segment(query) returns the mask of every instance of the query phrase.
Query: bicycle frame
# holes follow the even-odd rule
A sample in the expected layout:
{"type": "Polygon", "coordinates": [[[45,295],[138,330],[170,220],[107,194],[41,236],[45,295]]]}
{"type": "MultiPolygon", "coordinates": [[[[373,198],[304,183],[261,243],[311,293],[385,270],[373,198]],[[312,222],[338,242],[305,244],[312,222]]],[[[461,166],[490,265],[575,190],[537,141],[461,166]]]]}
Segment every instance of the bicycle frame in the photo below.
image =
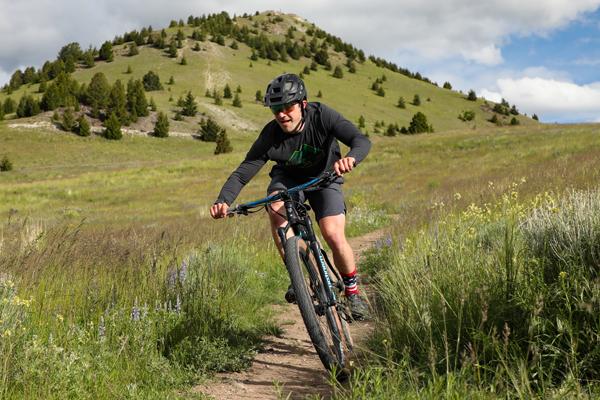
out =
{"type": "Polygon", "coordinates": [[[305,183],[289,189],[282,191],[259,200],[239,205],[230,210],[228,214],[248,214],[248,209],[259,207],[264,205],[266,206],[276,201],[283,201],[288,223],[284,227],[280,227],[277,232],[283,247],[287,239],[288,230],[292,229],[294,235],[302,237],[307,242],[317,261],[322,281],[326,283],[327,306],[335,306],[338,302],[332,286],[331,280],[327,271],[327,267],[337,275],[337,273],[326,254],[321,248],[314,231],[312,222],[308,214],[300,215],[294,204],[292,194],[318,186],[320,184],[337,176],[333,171],[329,171],[322,174],[318,177],[312,179],[305,183]]]}
{"type": "Polygon", "coordinates": [[[294,201],[288,191],[280,192],[281,200],[283,200],[288,222],[284,227],[278,228],[278,234],[284,248],[287,240],[287,233],[291,228],[295,235],[301,237],[307,242],[317,261],[322,281],[326,283],[325,290],[327,297],[327,302],[326,306],[335,306],[337,302],[335,293],[332,289],[332,285],[331,280],[327,271],[327,265],[333,271],[335,271],[332,266],[325,253],[321,248],[314,232],[312,222],[309,215],[300,216],[297,210],[294,206],[294,201]]]}

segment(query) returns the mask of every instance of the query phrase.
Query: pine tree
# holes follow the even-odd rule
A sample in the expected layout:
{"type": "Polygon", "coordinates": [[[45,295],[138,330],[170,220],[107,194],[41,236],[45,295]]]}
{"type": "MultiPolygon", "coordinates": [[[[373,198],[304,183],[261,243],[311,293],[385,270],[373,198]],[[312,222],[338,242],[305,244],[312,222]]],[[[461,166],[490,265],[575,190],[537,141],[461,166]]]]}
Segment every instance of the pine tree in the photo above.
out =
{"type": "Polygon", "coordinates": [[[475,101],[477,100],[477,96],[475,91],[471,89],[468,93],[467,100],[471,101],[475,101]]]}
{"type": "Polygon", "coordinates": [[[61,125],[63,130],[69,132],[74,131],[75,125],[75,118],[72,111],[70,107],[67,107],[63,113],[62,117],[62,121],[61,125]]]}
{"type": "Polygon", "coordinates": [[[217,105],[221,105],[223,104],[222,99],[220,94],[214,90],[213,93],[214,104],[217,105]]]}
{"type": "Polygon", "coordinates": [[[537,114],[534,113],[532,117],[533,120],[539,121],[539,116],[538,118],[537,114]]]}
{"type": "Polygon", "coordinates": [[[195,116],[197,112],[197,105],[194,97],[191,92],[192,91],[188,91],[181,110],[182,115],[189,116],[195,116]]]}
{"type": "Polygon", "coordinates": [[[107,107],[107,114],[115,113],[121,124],[127,124],[129,118],[127,108],[127,99],[124,87],[120,80],[116,80],[114,84],[109,95],[109,99],[107,107]]]}
{"type": "Polygon", "coordinates": [[[403,109],[407,108],[406,107],[405,101],[403,97],[401,96],[398,100],[397,107],[403,109]]]}
{"type": "Polygon", "coordinates": [[[335,68],[333,73],[333,77],[340,79],[343,78],[343,71],[342,69],[338,64],[335,68]]]}
{"type": "Polygon", "coordinates": [[[227,84],[226,84],[223,91],[223,98],[227,99],[232,98],[232,92],[230,86],[227,84]]]}
{"type": "Polygon", "coordinates": [[[131,65],[128,65],[127,70],[124,72],[127,74],[131,74],[133,71],[131,65]]]}
{"type": "Polygon", "coordinates": [[[121,125],[117,117],[114,113],[111,113],[108,119],[104,123],[105,130],[103,135],[106,139],[113,140],[119,140],[122,138],[121,125]]]}
{"type": "Polygon", "coordinates": [[[200,140],[208,142],[215,142],[219,134],[225,131],[222,127],[218,125],[215,121],[210,118],[204,119],[199,123],[201,127],[199,132],[200,134],[200,140]]]}
{"type": "Polygon", "coordinates": [[[379,86],[379,88],[377,90],[377,95],[381,97],[385,97],[385,91],[383,87],[384,86],[379,86]]]}
{"type": "Polygon", "coordinates": [[[16,106],[15,102],[11,97],[7,97],[4,102],[3,107],[3,108],[5,115],[11,114],[11,113],[15,112],[16,108],[16,106]]]}
{"type": "Polygon", "coordinates": [[[240,97],[238,93],[236,91],[236,93],[233,100],[232,105],[235,107],[241,108],[242,106],[242,102],[240,97]]]}
{"type": "Polygon", "coordinates": [[[443,88],[446,89],[451,90],[452,88],[452,84],[451,86],[450,82],[446,81],[443,85],[443,88]]]}
{"type": "Polygon", "coordinates": [[[130,80],[127,85],[127,92],[126,96],[127,100],[127,108],[131,116],[130,121],[135,122],[139,116],[141,117],[149,115],[148,106],[147,100],[144,92],[143,85],[140,80],[130,80]]]}
{"type": "Polygon", "coordinates": [[[417,112],[413,117],[411,121],[408,129],[408,133],[413,134],[429,132],[433,132],[433,127],[428,124],[427,118],[422,112],[417,112]]]}
{"type": "Polygon", "coordinates": [[[109,41],[105,41],[107,42],[104,42],[99,51],[99,58],[104,61],[111,62],[113,61],[114,57],[112,45],[113,44],[109,41]]]}
{"type": "Polygon", "coordinates": [[[186,60],[185,56],[182,56],[180,63],[180,65],[185,65],[183,66],[187,65],[187,58],[186,60]]]}
{"type": "Polygon", "coordinates": [[[168,118],[166,114],[162,112],[158,112],[157,120],[154,127],[153,136],[158,137],[165,138],[163,137],[168,137],[169,127],[169,122],[168,118]]]}
{"type": "Polygon", "coordinates": [[[157,107],[155,102],[153,98],[151,97],[149,104],[150,110],[154,112],[157,110],[157,107]]]}
{"type": "Polygon", "coordinates": [[[420,106],[421,104],[420,96],[417,94],[415,94],[413,98],[413,100],[412,104],[415,106],[420,106]]]}
{"type": "Polygon", "coordinates": [[[162,90],[163,88],[162,84],[160,82],[160,77],[152,71],[151,70],[143,76],[142,80],[145,91],[151,91],[162,90]]]}
{"type": "Polygon", "coordinates": [[[238,85],[236,89],[236,93],[242,93],[242,89],[240,85],[238,85]]]}
{"type": "Polygon", "coordinates": [[[28,117],[33,116],[39,114],[41,110],[39,102],[31,95],[25,93],[21,98],[17,107],[16,113],[18,118],[28,117]]]}
{"type": "Polygon", "coordinates": [[[76,133],[80,136],[90,136],[91,132],[91,128],[89,123],[87,119],[84,115],[82,115],[78,118],[77,122],[77,126],[76,133]]]}
{"type": "MultiPolygon", "coordinates": [[[[86,98],[87,102],[92,108],[92,114],[96,119],[99,115],[99,111],[106,108],[108,102],[108,98],[110,93],[110,87],[108,81],[106,77],[102,72],[98,72],[93,76],[89,85],[87,88],[86,98]]],[[[48,94],[48,91],[45,93],[48,94]]]]}
{"type": "Polygon", "coordinates": [[[323,91],[319,90],[316,97],[318,98],[322,98],[323,96],[322,92],[323,91]]]}
{"type": "Polygon", "coordinates": [[[3,121],[4,119],[5,114],[4,111],[3,105],[1,99],[0,101],[0,121],[3,121]]]}
{"type": "Polygon", "coordinates": [[[515,117],[511,117],[513,118],[510,121],[510,125],[518,125],[520,124],[519,120],[515,117]]]}
{"type": "Polygon", "coordinates": [[[261,90],[257,90],[255,94],[255,101],[258,102],[262,103],[264,100],[261,90]]]}
{"type": "Polygon", "coordinates": [[[173,58],[177,57],[177,49],[176,45],[174,41],[172,41],[169,46],[167,53],[168,53],[169,57],[173,58]]]}
{"type": "Polygon", "coordinates": [[[363,115],[360,115],[358,121],[358,126],[359,128],[364,129],[366,125],[365,123],[365,119],[363,115]]]}
{"type": "Polygon", "coordinates": [[[137,43],[131,43],[129,47],[128,56],[130,56],[131,57],[139,54],[139,50],[137,45],[135,44],[137,43]]]}
{"type": "Polygon", "coordinates": [[[232,152],[233,148],[230,143],[225,130],[223,130],[223,131],[219,133],[216,139],[216,145],[214,153],[216,155],[221,154],[228,153],[232,152]]]}

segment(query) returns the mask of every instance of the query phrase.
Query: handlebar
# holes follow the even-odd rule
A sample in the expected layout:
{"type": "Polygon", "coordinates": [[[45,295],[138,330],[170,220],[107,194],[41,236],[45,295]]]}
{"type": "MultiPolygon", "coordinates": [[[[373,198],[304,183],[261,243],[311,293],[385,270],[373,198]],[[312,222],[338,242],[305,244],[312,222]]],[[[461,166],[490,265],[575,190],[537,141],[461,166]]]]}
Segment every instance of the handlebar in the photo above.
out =
{"type": "Polygon", "coordinates": [[[228,210],[227,216],[231,216],[235,214],[247,215],[258,210],[253,210],[265,205],[281,200],[284,194],[291,194],[315,188],[322,185],[322,184],[331,182],[339,176],[333,170],[329,170],[310,180],[305,183],[277,193],[258,200],[246,203],[240,204],[228,210]]]}

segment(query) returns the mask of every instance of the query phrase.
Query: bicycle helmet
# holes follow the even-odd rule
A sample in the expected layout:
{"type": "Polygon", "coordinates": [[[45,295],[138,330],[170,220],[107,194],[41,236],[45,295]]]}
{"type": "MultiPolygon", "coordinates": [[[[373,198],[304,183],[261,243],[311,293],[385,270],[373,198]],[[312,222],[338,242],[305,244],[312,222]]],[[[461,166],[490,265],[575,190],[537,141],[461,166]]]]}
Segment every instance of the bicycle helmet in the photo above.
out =
{"type": "Polygon", "coordinates": [[[268,107],[287,104],[301,101],[307,99],[307,92],[304,83],[300,77],[294,74],[287,73],[279,76],[272,80],[267,87],[264,99],[264,105],[268,107]]]}

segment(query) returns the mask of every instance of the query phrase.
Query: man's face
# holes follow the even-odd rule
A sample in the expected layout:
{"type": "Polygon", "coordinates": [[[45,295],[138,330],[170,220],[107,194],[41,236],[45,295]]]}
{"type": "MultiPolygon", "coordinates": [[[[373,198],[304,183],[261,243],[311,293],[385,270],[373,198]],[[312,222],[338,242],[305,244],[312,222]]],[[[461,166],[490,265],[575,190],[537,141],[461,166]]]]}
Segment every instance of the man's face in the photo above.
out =
{"type": "Polygon", "coordinates": [[[285,133],[292,133],[297,132],[300,127],[299,125],[302,119],[302,108],[306,106],[306,101],[302,101],[301,103],[288,104],[283,106],[273,107],[271,109],[278,124],[285,133]]]}

